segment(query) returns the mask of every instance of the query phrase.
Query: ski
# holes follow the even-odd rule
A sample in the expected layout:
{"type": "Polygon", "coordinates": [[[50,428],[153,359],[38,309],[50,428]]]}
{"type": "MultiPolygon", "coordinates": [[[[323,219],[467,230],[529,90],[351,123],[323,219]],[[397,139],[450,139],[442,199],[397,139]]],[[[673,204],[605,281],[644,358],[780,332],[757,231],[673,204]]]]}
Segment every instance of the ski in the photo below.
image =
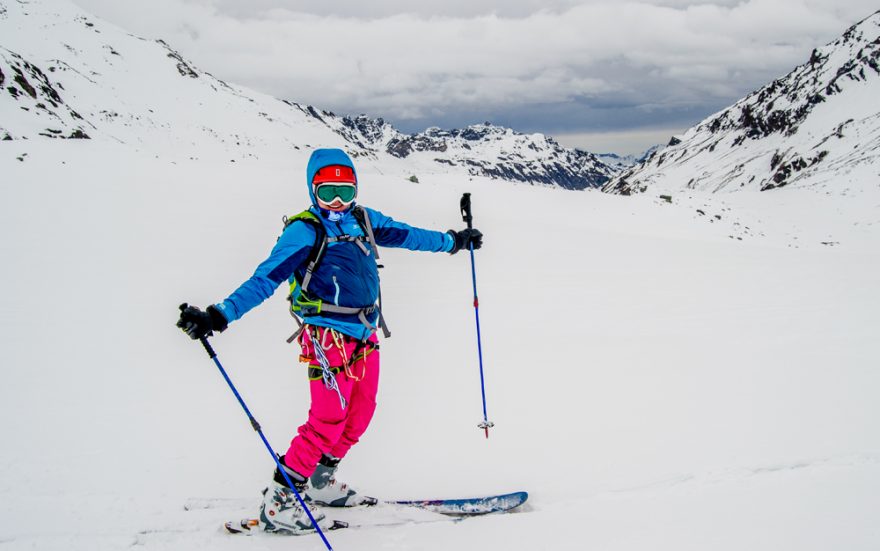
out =
{"type": "MultiPolygon", "coordinates": [[[[249,519],[237,521],[229,521],[224,524],[224,528],[231,534],[246,535],[250,535],[258,533],[263,533],[259,528],[259,519],[249,519]]],[[[323,529],[326,531],[333,531],[348,528],[350,527],[349,523],[336,520],[330,526],[323,529]]],[[[282,533],[276,535],[287,535],[282,533]]]]}
{"type": "Polygon", "coordinates": [[[524,504],[528,498],[528,492],[521,491],[507,494],[472,498],[456,499],[390,501],[391,504],[414,507],[445,515],[462,516],[479,515],[509,511],[524,504]]]}
{"type": "MultiPolygon", "coordinates": [[[[528,492],[515,492],[507,494],[460,499],[418,500],[406,500],[381,502],[381,505],[420,509],[443,516],[435,518],[386,519],[375,522],[349,522],[334,520],[326,530],[332,531],[343,529],[370,528],[442,522],[458,522],[467,517],[508,512],[524,504],[528,498],[528,492]]],[[[238,535],[247,535],[262,534],[257,519],[246,518],[239,521],[228,521],[223,526],[228,533],[238,535]]],[[[356,508],[343,508],[349,511],[356,508]]]]}
{"type": "MultiPolygon", "coordinates": [[[[372,528],[393,527],[417,524],[426,524],[444,522],[456,523],[464,519],[464,517],[445,516],[441,518],[427,519],[409,519],[381,521],[376,523],[352,523],[338,520],[334,520],[330,526],[322,529],[325,531],[335,531],[345,529],[357,529],[372,528]]],[[[287,534],[279,533],[263,532],[259,527],[259,519],[246,518],[239,521],[229,521],[224,524],[224,528],[229,534],[250,536],[254,535],[279,536],[287,536],[287,534]]]]}

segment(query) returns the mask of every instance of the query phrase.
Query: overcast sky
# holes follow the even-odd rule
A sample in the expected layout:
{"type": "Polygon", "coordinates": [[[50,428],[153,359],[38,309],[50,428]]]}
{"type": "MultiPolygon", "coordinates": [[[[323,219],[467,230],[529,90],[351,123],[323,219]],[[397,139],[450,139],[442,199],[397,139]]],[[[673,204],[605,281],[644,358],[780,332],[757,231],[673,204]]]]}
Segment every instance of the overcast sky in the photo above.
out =
{"type": "Polygon", "coordinates": [[[162,38],[201,68],[222,79],[283,98],[346,114],[380,115],[406,133],[432,126],[451,128],[488,120],[524,132],[541,132],[557,137],[561,143],[597,152],[635,153],[678,133],[807,60],[812,49],[836,38],[848,27],[878,9],[876,0],[763,0],[733,1],[644,0],[638,1],[576,0],[446,0],[438,2],[395,0],[321,1],[295,0],[73,0],[93,14],[146,38],[162,38]]]}

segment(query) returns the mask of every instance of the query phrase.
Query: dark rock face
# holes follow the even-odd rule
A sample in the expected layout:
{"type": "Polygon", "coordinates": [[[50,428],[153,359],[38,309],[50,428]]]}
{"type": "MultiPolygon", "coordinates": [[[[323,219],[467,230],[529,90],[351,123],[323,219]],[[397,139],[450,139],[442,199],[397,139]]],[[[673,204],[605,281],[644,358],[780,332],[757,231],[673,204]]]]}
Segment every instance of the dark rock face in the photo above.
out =
{"type": "Polygon", "coordinates": [[[382,138],[385,121],[381,118],[377,119],[373,121],[362,115],[355,118],[343,117],[342,122],[343,126],[363,136],[368,143],[374,143],[382,138]]]}
{"type": "Polygon", "coordinates": [[[193,78],[199,78],[199,73],[175,50],[171,49],[169,45],[160,39],[156,41],[168,50],[167,58],[168,57],[178,62],[176,65],[179,73],[183,76],[193,78]]]}
{"type": "Polygon", "coordinates": [[[400,158],[406,158],[414,151],[409,140],[395,138],[390,140],[386,146],[386,151],[393,156],[400,158]]]}
{"type": "MultiPolygon", "coordinates": [[[[6,90],[12,101],[21,103],[20,108],[27,110],[34,110],[50,114],[55,119],[56,123],[69,125],[67,129],[71,132],[86,135],[76,121],[82,118],[64,102],[60,90],[64,90],[59,83],[53,83],[41,68],[25,59],[17,53],[6,50],[0,54],[0,64],[4,64],[5,71],[0,68],[0,86],[6,85],[6,90]]],[[[42,136],[55,138],[59,137],[64,138],[65,130],[51,128],[39,133],[42,136]]],[[[12,136],[7,132],[3,135],[3,140],[13,140],[12,136]]]]}
{"type": "Polygon", "coordinates": [[[309,106],[307,110],[309,114],[318,120],[322,122],[326,122],[324,120],[316,110],[311,106],[309,106]]]}
{"type": "Polygon", "coordinates": [[[35,89],[30,84],[21,72],[21,71],[16,69],[15,71],[16,73],[13,81],[18,84],[21,90],[22,90],[35,99],[37,98],[37,94],[35,89]]]}
{"type": "Polygon", "coordinates": [[[395,138],[389,141],[386,147],[386,152],[399,158],[404,158],[415,152],[431,151],[438,152],[446,152],[449,147],[445,138],[440,138],[422,134],[417,134],[399,138],[395,138]]]}
{"type": "MultiPolygon", "coordinates": [[[[789,177],[798,172],[815,165],[820,162],[828,155],[828,151],[820,151],[816,156],[805,159],[799,156],[795,156],[791,161],[779,165],[776,171],[772,177],[772,183],[767,183],[761,187],[761,191],[766,191],[772,189],[779,188],[789,184],[789,177]]],[[[780,161],[776,154],[773,159],[774,163],[778,164],[780,161]]]]}
{"type": "MultiPolygon", "coordinates": [[[[815,48],[807,63],[797,68],[784,78],[778,79],[747,97],[739,106],[726,111],[710,122],[708,128],[714,133],[731,129],[742,130],[746,139],[759,139],[775,133],[791,136],[817,105],[842,91],[840,80],[866,81],[868,71],[880,76],[880,37],[858,50],[854,58],[835,68],[830,66],[832,56],[815,48]],[[821,73],[834,73],[827,83],[822,82],[821,73]],[[782,109],[776,105],[786,105],[782,109]]],[[[839,48],[863,38],[857,24],[849,29],[835,45],[839,48]]]]}

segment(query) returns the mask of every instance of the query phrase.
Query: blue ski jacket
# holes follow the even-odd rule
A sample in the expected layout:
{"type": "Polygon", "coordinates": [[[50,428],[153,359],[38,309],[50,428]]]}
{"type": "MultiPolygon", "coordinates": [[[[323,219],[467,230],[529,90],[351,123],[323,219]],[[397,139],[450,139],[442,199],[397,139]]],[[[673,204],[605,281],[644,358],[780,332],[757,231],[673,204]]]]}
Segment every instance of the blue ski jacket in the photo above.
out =
{"type": "MultiPolygon", "coordinates": [[[[303,222],[295,222],[288,225],[267,257],[256,269],[253,275],[220,304],[215,305],[230,323],[238,319],[271,296],[280,284],[286,281],[292,283],[295,277],[302,281],[310,251],[315,243],[316,233],[313,227],[303,222]]],[[[309,284],[309,296],[340,306],[359,308],[375,305],[379,294],[379,277],[372,247],[366,242],[367,254],[355,243],[350,241],[330,242],[323,257],[309,284]]],[[[368,214],[377,246],[396,247],[419,251],[450,252],[454,247],[453,237],[446,233],[413,227],[394,220],[378,211],[363,207],[368,214]]],[[[318,149],[313,152],[308,163],[306,184],[312,204],[309,210],[316,214],[325,228],[328,237],[365,235],[350,209],[340,215],[318,208],[311,183],[315,174],[320,168],[331,165],[342,165],[354,168],[351,160],[345,152],[339,149],[318,149]]],[[[304,318],[305,323],[334,329],[358,339],[368,338],[372,332],[354,315],[322,313],[304,318]]],[[[375,327],[379,316],[377,311],[369,321],[375,327]]]]}

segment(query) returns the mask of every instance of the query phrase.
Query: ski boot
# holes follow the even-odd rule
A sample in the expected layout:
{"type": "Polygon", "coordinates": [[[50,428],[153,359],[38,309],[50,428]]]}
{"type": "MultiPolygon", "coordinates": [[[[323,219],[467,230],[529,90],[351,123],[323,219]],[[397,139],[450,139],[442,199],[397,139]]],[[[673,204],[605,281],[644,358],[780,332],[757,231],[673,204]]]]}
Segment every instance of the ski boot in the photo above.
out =
{"type": "Polygon", "coordinates": [[[341,459],[325,454],[321,459],[310,479],[311,486],[306,491],[306,499],[320,505],[331,507],[352,507],[362,505],[374,505],[379,502],[376,498],[365,496],[359,493],[348,485],[337,481],[334,476],[341,459]]]}
{"type": "MultiPolygon", "coordinates": [[[[263,492],[264,499],[260,509],[259,522],[260,528],[266,532],[288,535],[298,535],[316,533],[315,528],[293,491],[276,467],[274,478],[268,487],[263,492]]],[[[286,469],[297,491],[304,499],[308,486],[308,480],[290,470],[286,469]]],[[[325,516],[317,507],[309,505],[309,510],[322,530],[329,529],[330,525],[325,516]]]]}

